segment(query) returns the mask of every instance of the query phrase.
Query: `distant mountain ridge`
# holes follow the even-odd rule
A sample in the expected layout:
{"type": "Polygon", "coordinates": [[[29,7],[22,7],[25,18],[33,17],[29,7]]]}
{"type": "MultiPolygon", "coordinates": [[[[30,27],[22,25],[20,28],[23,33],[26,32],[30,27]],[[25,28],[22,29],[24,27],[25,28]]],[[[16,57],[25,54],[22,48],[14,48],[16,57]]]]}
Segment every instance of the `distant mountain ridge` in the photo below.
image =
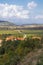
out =
{"type": "Polygon", "coordinates": [[[10,25],[11,26],[17,25],[15,26],[43,26],[43,24],[24,24],[26,23],[19,25],[15,24],[11,22],[7,21],[0,20],[0,25],[5,26],[3,25],[8,26],[10,25]]]}
{"type": "Polygon", "coordinates": [[[6,21],[0,21],[0,27],[1,31],[3,28],[3,30],[8,29],[12,30],[10,29],[15,30],[13,29],[18,30],[43,30],[43,24],[27,24],[17,25],[13,23],[6,21]]]}
{"type": "Polygon", "coordinates": [[[13,26],[16,25],[12,23],[7,21],[1,21],[0,19],[0,26],[13,26]]]}

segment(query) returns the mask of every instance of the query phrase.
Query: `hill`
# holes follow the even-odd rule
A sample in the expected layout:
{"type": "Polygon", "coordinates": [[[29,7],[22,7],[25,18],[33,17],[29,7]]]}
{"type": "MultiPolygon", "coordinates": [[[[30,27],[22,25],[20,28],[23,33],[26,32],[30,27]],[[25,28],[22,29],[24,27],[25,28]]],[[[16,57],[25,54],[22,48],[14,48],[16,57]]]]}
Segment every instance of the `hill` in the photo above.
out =
{"type": "Polygon", "coordinates": [[[14,24],[10,22],[6,21],[1,21],[0,19],[0,26],[14,26],[14,24]]]}
{"type": "Polygon", "coordinates": [[[20,30],[43,30],[43,24],[29,24],[17,25],[13,23],[6,21],[1,21],[0,19],[0,29],[4,29],[3,30],[7,29],[11,29],[15,30],[13,29],[20,30]]]}

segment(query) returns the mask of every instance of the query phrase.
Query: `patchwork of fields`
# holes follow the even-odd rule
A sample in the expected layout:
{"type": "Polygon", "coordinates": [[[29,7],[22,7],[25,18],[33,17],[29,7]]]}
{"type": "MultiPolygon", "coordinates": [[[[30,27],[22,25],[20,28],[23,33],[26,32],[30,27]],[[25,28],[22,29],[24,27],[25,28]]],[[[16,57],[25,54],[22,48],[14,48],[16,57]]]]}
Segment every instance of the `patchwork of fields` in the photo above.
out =
{"type": "Polygon", "coordinates": [[[30,35],[43,35],[43,30],[0,30],[0,34],[11,34],[17,36],[21,36],[25,34],[29,36],[30,35]]]}

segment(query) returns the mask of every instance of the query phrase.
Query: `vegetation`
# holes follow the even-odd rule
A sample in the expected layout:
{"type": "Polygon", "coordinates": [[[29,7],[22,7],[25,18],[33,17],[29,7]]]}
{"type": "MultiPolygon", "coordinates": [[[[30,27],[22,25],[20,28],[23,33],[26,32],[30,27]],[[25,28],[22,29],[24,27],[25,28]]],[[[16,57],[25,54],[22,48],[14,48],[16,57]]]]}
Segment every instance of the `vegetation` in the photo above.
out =
{"type": "MultiPolygon", "coordinates": [[[[9,31],[8,32],[4,32],[5,34],[3,34],[3,32],[1,33],[1,31],[0,32],[2,35],[0,35],[0,37],[3,40],[1,44],[2,44],[2,46],[0,46],[0,65],[22,65],[19,63],[22,62],[22,60],[30,53],[33,52],[34,54],[35,50],[43,49],[43,35],[38,35],[38,34],[37,35],[35,34],[35,35],[33,35],[33,36],[36,36],[36,38],[32,38],[32,36],[29,36],[29,33],[26,39],[23,40],[14,40],[12,41],[12,40],[7,41],[5,40],[6,37],[13,35],[13,36],[15,36],[15,34],[17,34],[17,36],[20,36],[23,37],[23,35],[22,34],[24,34],[23,31],[21,31],[22,33],[19,34],[19,32],[16,31],[13,31],[11,32],[11,30],[9,34],[9,31]],[[37,36],[39,36],[40,37],[40,39],[39,38],[37,38],[37,36]],[[12,32],[14,32],[12,33],[12,32]],[[15,33],[13,34],[13,33],[15,33]],[[7,34],[8,33],[8,34],[7,34]],[[11,34],[10,33],[11,33],[11,34]],[[19,34],[19,35],[18,34],[19,34]],[[21,35],[20,35],[21,34],[21,35]]],[[[38,61],[37,61],[37,65],[43,65],[43,54],[39,56],[38,61]],[[39,62],[39,59],[40,59],[40,62],[39,62]]],[[[32,65],[31,63],[30,65],[32,65]]],[[[40,32],[40,31],[39,31],[40,32]]],[[[42,32],[42,31],[41,31],[42,32]]],[[[28,65],[28,64],[27,64],[28,65]]]]}

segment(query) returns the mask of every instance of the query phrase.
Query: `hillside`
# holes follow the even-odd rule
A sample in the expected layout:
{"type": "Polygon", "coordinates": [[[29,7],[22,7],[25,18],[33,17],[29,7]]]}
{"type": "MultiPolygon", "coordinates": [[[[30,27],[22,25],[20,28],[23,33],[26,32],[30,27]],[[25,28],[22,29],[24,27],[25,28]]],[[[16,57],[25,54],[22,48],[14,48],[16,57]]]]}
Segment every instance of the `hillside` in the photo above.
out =
{"type": "Polygon", "coordinates": [[[11,29],[15,30],[13,29],[20,30],[43,30],[43,24],[30,24],[18,25],[15,24],[7,21],[1,21],[0,19],[0,29],[9,29],[9,30],[11,29]]]}
{"type": "Polygon", "coordinates": [[[0,26],[14,26],[14,24],[10,22],[6,21],[1,21],[0,19],[0,26]]]}
{"type": "Polygon", "coordinates": [[[28,53],[27,56],[26,55],[22,61],[21,63],[20,61],[20,65],[41,65],[43,64],[38,64],[39,60],[42,62],[42,60],[41,60],[43,57],[42,53],[43,55],[43,49],[40,49],[38,50],[37,51],[28,53]],[[42,58],[39,57],[42,56],[42,58]]]}
{"type": "MultiPolygon", "coordinates": [[[[31,38],[29,37],[24,40],[17,40],[19,39],[15,40],[14,41],[15,37],[14,35],[13,38],[10,34],[10,37],[7,33],[7,35],[2,35],[0,41],[0,65],[43,65],[43,36],[40,36],[40,40],[38,37],[33,39],[31,36],[31,38]]],[[[17,37],[16,36],[16,38],[17,38],[17,37]]]]}
{"type": "Polygon", "coordinates": [[[9,29],[10,30],[15,29],[16,25],[13,23],[6,21],[0,21],[0,30],[8,30],[9,29]]]}
{"type": "Polygon", "coordinates": [[[34,24],[24,24],[26,25],[17,26],[17,29],[20,29],[23,30],[21,29],[26,30],[43,30],[43,24],[36,24],[38,25],[34,24]]]}

